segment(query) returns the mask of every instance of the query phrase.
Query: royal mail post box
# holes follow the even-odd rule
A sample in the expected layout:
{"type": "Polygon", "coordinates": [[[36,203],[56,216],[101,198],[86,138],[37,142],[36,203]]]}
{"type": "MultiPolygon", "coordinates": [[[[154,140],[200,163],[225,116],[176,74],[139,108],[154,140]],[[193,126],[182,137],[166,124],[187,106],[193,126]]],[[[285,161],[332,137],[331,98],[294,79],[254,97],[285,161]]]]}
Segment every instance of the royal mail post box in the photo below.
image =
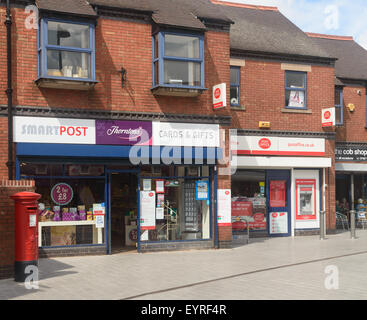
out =
{"type": "Polygon", "coordinates": [[[14,264],[15,281],[20,282],[24,282],[29,274],[26,269],[29,265],[38,266],[38,204],[37,200],[42,196],[38,194],[30,192],[21,192],[10,196],[15,202],[15,266],[14,264]]]}

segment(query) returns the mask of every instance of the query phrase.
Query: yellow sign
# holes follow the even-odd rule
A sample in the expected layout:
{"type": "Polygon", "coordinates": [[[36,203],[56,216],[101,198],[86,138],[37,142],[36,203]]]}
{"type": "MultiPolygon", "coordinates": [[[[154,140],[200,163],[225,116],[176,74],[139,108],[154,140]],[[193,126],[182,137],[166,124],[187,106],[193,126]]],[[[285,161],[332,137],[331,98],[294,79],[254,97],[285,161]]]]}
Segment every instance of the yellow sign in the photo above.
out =
{"type": "Polygon", "coordinates": [[[259,128],[270,128],[271,125],[270,122],[266,122],[260,121],[259,124],[259,128]]]}

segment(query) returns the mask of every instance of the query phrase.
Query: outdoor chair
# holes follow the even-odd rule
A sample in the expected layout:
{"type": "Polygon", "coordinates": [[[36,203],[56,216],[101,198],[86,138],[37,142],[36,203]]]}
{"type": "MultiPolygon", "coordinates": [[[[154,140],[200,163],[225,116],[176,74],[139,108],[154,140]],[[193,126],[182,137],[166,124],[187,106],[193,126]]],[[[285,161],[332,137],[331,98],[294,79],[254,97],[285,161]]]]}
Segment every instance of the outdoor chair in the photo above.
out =
{"type": "Polygon", "coordinates": [[[344,230],[349,230],[349,224],[347,216],[339,212],[336,212],[336,225],[337,229],[340,228],[342,228],[344,230]]]}

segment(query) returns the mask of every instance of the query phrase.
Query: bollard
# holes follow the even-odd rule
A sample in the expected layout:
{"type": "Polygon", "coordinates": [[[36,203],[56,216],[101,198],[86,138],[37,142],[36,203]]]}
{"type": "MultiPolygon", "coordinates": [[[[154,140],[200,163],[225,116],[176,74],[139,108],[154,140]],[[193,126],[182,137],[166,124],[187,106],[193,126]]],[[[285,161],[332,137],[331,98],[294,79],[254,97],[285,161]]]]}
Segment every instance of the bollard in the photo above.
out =
{"type": "Polygon", "coordinates": [[[351,232],[351,239],[356,239],[356,235],[355,222],[355,214],[356,214],[355,210],[351,210],[350,212],[350,216],[351,232]]]}
{"type": "Polygon", "coordinates": [[[320,211],[320,240],[325,240],[325,211],[320,211]]]}

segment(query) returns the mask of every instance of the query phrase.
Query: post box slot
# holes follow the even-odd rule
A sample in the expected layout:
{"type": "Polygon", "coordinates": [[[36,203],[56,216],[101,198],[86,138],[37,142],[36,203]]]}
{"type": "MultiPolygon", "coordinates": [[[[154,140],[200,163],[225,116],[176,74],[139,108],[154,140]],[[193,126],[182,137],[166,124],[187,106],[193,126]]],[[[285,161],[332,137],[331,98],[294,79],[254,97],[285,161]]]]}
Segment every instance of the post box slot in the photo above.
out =
{"type": "Polygon", "coordinates": [[[38,210],[38,208],[36,207],[28,207],[27,210],[32,211],[38,210]]]}

